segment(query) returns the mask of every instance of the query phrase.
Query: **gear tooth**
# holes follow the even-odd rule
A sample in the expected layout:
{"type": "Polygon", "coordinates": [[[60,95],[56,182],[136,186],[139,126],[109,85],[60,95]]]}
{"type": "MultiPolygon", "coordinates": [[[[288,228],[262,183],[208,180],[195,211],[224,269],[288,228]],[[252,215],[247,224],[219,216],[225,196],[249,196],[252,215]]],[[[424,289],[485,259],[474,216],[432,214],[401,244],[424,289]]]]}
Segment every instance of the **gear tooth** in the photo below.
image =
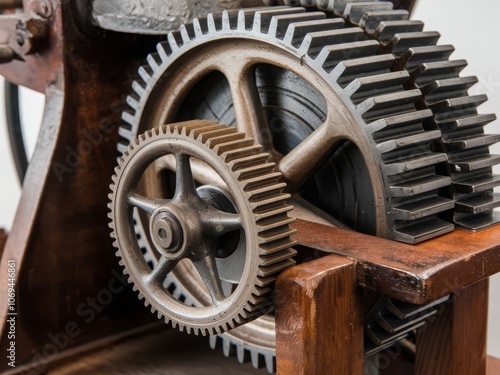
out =
{"type": "Polygon", "coordinates": [[[253,24],[253,28],[254,32],[272,35],[273,37],[276,33],[277,22],[275,19],[276,16],[296,14],[297,13],[305,13],[305,9],[300,7],[290,8],[264,8],[256,12],[254,17],[253,24]],[[274,30],[272,29],[274,26],[274,30]]]}
{"type": "Polygon", "coordinates": [[[133,81],[132,86],[132,88],[139,97],[142,97],[146,95],[145,87],[142,85],[146,83],[144,81],[143,84],[142,84],[137,81],[133,81]]]}
{"type": "Polygon", "coordinates": [[[362,77],[356,79],[344,89],[343,94],[347,97],[349,97],[354,104],[358,104],[367,99],[384,93],[401,92],[403,83],[407,82],[409,78],[409,74],[405,71],[398,71],[400,72],[395,72],[362,77]]]}
{"type": "Polygon", "coordinates": [[[364,16],[367,11],[388,11],[392,10],[394,6],[392,2],[381,1],[379,2],[351,2],[346,4],[344,12],[344,18],[349,19],[350,22],[356,25],[360,23],[364,16]]]}
{"type": "Polygon", "coordinates": [[[231,30],[231,22],[229,14],[230,13],[226,10],[225,9],[222,13],[222,30],[229,31],[231,30]]]}
{"type": "Polygon", "coordinates": [[[211,349],[214,350],[216,349],[218,340],[218,336],[214,335],[210,335],[209,338],[209,344],[211,349]]]}
{"type": "Polygon", "coordinates": [[[329,30],[339,27],[344,24],[343,20],[337,19],[326,19],[326,14],[323,12],[309,12],[305,13],[299,13],[283,15],[274,17],[270,29],[271,29],[270,34],[274,35],[276,39],[281,39],[288,44],[292,45],[296,48],[300,46],[294,44],[294,42],[307,34],[307,31],[314,32],[329,30]]]}
{"type": "Polygon", "coordinates": [[[218,30],[216,20],[213,13],[209,13],[211,14],[208,14],[207,18],[208,32],[211,33],[216,33],[218,30]]]}
{"type": "Polygon", "coordinates": [[[229,357],[230,355],[231,349],[231,345],[230,340],[226,339],[224,339],[222,343],[223,345],[223,353],[225,357],[229,357]]]}
{"type": "Polygon", "coordinates": [[[193,27],[195,35],[195,38],[201,38],[204,34],[204,33],[201,22],[199,18],[195,18],[194,20],[193,18],[193,27]]]}
{"type": "Polygon", "coordinates": [[[348,58],[362,58],[374,55],[381,46],[378,42],[371,40],[364,40],[355,42],[337,45],[328,46],[323,48],[316,58],[314,63],[325,70],[328,75],[337,67],[337,65],[348,58]]]}
{"type": "Polygon", "coordinates": [[[168,61],[169,57],[173,52],[168,42],[162,42],[157,44],[157,50],[158,54],[162,61],[162,63],[166,63],[168,61]]]}
{"type": "Polygon", "coordinates": [[[365,12],[362,18],[359,23],[359,26],[363,28],[368,34],[374,34],[377,30],[381,23],[385,22],[398,21],[408,21],[410,15],[408,11],[403,9],[399,9],[397,10],[389,10],[391,11],[384,10],[372,11],[372,10],[365,12]]]}
{"type": "Polygon", "coordinates": [[[392,52],[395,56],[399,57],[404,55],[407,51],[414,47],[431,46],[436,45],[441,36],[439,32],[427,31],[425,32],[407,32],[395,34],[390,43],[392,52]]]}
{"type": "Polygon", "coordinates": [[[151,70],[153,73],[153,74],[158,72],[160,70],[160,66],[162,63],[162,61],[160,55],[157,53],[152,53],[147,56],[147,61],[151,70]]]}
{"type": "Polygon", "coordinates": [[[179,47],[178,41],[175,35],[175,33],[171,32],[167,35],[167,40],[169,45],[172,52],[173,53],[180,48],[179,47]]]}
{"type": "MultiPolygon", "coordinates": [[[[180,33],[182,40],[183,45],[188,43],[191,41],[191,37],[189,34],[189,32],[186,24],[182,24],[180,27],[180,33]]],[[[192,25],[189,26],[192,28],[192,25]]],[[[193,31],[194,33],[194,28],[193,31]]]]}
{"type": "Polygon", "coordinates": [[[147,86],[150,82],[152,77],[153,72],[150,66],[148,65],[144,65],[146,66],[141,66],[138,71],[139,74],[142,79],[147,86]]]}
{"type": "Polygon", "coordinates": [[[244,345],[236,345],[236,350],[238,362],[241,364],[244,364],[245,362],[245,348],[242,346],[244,345]]]}
{"type": "Polygon", "coordinates": [[[421,98],[421,90],[409,90],[402,92],[388,94],[369,98],[357,105],[356,112],[362,116],[367,123],[373,122],[393,114],[408,112],[415,109],[415,102],[421,98]]]}
{"type": "Polygon", "coordinates": [[[264,356],[265,360],[265,363],[267,371],[271,374],[275,372],[276,370],[276,357],[272,355],[266,355],[264,356]]]}
{"type": "MultiPolygon", "coordinates": [[[[135,111],[131,111],[125,110],[127,111],[122,112],[121,117],[123,121],[129,125],[131,125],[135,123],[135,111]]],[[[137,103],[136,107],[138,104],[137,101],[134,102],[137,103]]],[[[133,104],[133,99],[131,100],[133,104]]],[[[132,98],[131,96],[128,97],[132,98]]]]}
{"type": "Polygon", "coordinates": [[[259,369],[260,367],[260,362],[259,353],[256,351],[251,351],[250,355],[251,357],[252,366],[256,369],[259,369]]]}

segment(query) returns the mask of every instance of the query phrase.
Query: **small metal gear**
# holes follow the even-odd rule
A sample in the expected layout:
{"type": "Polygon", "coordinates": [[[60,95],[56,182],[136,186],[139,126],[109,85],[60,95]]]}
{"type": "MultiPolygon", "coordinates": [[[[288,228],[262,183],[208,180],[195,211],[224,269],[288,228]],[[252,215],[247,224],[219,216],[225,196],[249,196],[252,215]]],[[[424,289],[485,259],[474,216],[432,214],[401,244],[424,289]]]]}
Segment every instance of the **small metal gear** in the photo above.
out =
{"type": "Polygon", "coordinates": [[[269,155],[260,152],[261,147],[231,127],[207,121],[193,121],[155,128],[142,135],[131,144],[120,160],[111,186],[110,225],[120,261],[139,295],[152,310],[179,329],[198,334],[220,334],[256,318],[270,311],[272,303],[270,297],[275,279],[280,272],[294,264],[290,224],[293,220],[286,213],[293,208],[284,202],[290,195],[281,192],[286,185],[280,181],[281,174],[273,171],[275,164],[268,161],[269,155]],[[169,154],[175,157],[176,173],[175,194],[168,199],[164,197],[148,197],[140,193],[140,181],[146,169],[169,154]],[[203,299],[194,304],[184,304],[167,289],[165,281],[169,273],[182,262],[191,262],[198,273],[204,287],[203,299]],[[152,240],[159,258],[153,268],[146,262],[134,230],[134,213],[136,209],[149,217],[148,237],[152,240]],[[205,185],[196,187],[191,165],[195,158],[213,169],[225,183],[227,190],[205,185]]]}

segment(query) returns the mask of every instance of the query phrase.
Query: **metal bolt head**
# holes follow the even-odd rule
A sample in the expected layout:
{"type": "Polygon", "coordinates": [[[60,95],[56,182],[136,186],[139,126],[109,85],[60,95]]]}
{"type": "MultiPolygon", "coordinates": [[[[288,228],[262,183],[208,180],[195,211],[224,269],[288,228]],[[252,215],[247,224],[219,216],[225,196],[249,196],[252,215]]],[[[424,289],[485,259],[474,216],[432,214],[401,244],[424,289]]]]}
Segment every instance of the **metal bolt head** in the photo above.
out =
{"type": "Polygon", "coordinates": [[[172,254],[176,253],[182,245],[183,241],[183,234],[182,227],[177,219],[171,213],[160,213],[153,219],[152,228],[152,232],[151,234],[156,244],[167,253],[172,254]]]}

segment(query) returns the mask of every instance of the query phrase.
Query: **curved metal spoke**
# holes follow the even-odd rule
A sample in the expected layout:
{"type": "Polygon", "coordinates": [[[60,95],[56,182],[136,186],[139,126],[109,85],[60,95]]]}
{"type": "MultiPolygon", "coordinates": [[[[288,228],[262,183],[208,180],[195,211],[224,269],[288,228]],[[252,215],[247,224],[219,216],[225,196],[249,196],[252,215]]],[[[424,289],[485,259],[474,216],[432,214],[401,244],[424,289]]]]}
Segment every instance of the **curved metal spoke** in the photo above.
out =
{"type": "Polygon", "coordinates": [[[225,296],[223,290],[214,255],[208,255],[204,258],[199,260],[193,260],[193,263],[206,286],[211,296],[213,303],[215,304],[224,300],[225,296]]]}
{"type": "Polygon", "coordinates": [[[216,236],[220,236],[226,233],[237,230],[242,229],[242,223],[240,215],[221,211],[217,210],[214,214],[211,215],[210,221],[212,233],[216,236]]]}
{"type": "Polygon", "coordinates": [[[146,197],[141,195],[137,193],[132,193],[128,195],[127,200],[129,204],[151,215],[163,204],[167,202],[167,200],[152,198],[146,197]]]}
{"type": "Polygon", "coordinates": [[[280,160],[278,164],[278,169],[282,174],[288,186],[288,192],[293,193],[299,190],[302,184],[309,179],[331,154],[335,146],[343,137],[334,130],[329,118],[325,122],[289,153],[280,160]]]}
{"type": "Polygon", "coordinates": [[[161,285],[169,273],[174,269],[178,262],[178,260],[170,260],[164,257],[161,257],[158,263],[150,275],[147,276],[144,280],[146,284],[152,284],[161,285]]]}
{"type": "Polygon", "coordinates": [[[221,71],[225,75],[229,82],[232,96],[238,130],[243,132],[248,136],[254,138],[257,143],[263,146],[266,152],[274,153],[274,148],[272,138],[264,108],[262,104],[257,86],[255,70],[255,66],[249,66],[247,59],[240,59],[243,61],[233,61],[227,66],[221,67],[221,71]]]}
{"type": "Polygon", "coordinates": [[[191,167],[190,162],[190,155],[180,153],[176,155],[176,186],[175,197],[178,198],[187,198],[185,197],[196,195],[196,188],[191,167]]]}

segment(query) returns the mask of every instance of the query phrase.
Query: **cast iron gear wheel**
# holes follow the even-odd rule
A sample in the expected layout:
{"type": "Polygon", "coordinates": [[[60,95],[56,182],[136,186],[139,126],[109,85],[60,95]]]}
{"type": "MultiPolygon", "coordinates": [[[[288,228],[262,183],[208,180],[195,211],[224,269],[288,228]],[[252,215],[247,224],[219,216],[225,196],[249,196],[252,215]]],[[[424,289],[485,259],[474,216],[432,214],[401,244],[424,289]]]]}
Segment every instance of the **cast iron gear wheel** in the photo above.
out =
{"type": "MultiPolygon", "coordinates": [[[[367,37],[360,27],[347,27],[341,18],[327,19],[324,12],[307,12],[302,8],[274,7],[210,15],[205,19],[197,19],[168,36],[148,58],[148,64],[138,70],[141,78],[133,84],[133,94],[128,97],[129,110],[123,114],[124,124],[120,130],[123,139],[118,148],[122,151],[141,132],[164,123],[195,118],[212,118],[235,126],[264,145],[264,149],[272,155],[292,192],[299,192],[315,204],[359,231],[411,243],[419,242],[453,230],[453,225],[438,218],[438,214],[453,209],[454,201],[438,196],[438,190],[449,186],[451,179],[436,172],[447,160],[446,154],[432,151],[442,132],[429,126],[433,112],[415,108],[423,93],[417,89],[404,89],[410,78],[408,72],[391,72],[395,59],[392,54],[378,54],[381,44],[367,37]],[[223,85],[226,81],[228,99],[220,95],[211,95],[211,90],[223,85]],[[277,110],[278,126],[268,117],[273,110],[277,110]],[[220,111],[214,114],[214,104],[220,111]]],[[[262,360],[272,372],[275,348],[273,316],[266,316],[220,336],[225,354],[235,349],[240,362],[250,358],[255,366],[262,360]]],[[[184,273],[172,272],[167,280],[175,295],[194,304],[198,302],[197,287],[184,273]]],[[[141,221],[137,220],[136,227],[146,258],[153,264],[155,258],[141,221]]],[[[211,341],[214,346],[219,338],[213,337],[211,341]]]]}
{"type": "Polygon", "coordinates": [[[294,231],[288,225],[294,221],[286,213],[293,208],[284,202],[290,196],[282,192],[284,185],[279,172],[274,172],[274,163],[269,162],[269,155],[261,152],[261,147],[234,128],[207,121],[192,121],[154,128],[137,138],[120,159],[113,179],[110,209],[112,235],[120,262],[139,296],[157,315],[186,333],[219,334],[243,324],[270,311],[272,302],[270,297],[275,279],[280,272],[294,264],[291,235],[294,231]],[[204,298],[195,305],[182,303],[165,286],[166,277],[180,262],[192,262],[206,288],[204,298]],[[175,193],[172,198],[143,196],[139,188],[140,180],[147,168],[168,155],[175,157],[176,171],[175,193]],[[134,209],[146,214],[149,219],[149,236],[159,257],[153,269],[145,260],[134,230],[134,209]],[[217,173],[225,184],[225,191],[206,185],[197,187],[192,172],[192,159],[203,162],[217,173]],[[231,233],[236,235],[236,240],[226,237],[231,233]],[[233,246],[228,247],[228,242],[234,242],[233,246]],[[223,281],[230,285],[224,288],[223,281]]]}
{"type": "Polygon", "coordinates": [[[424,23],[417,20],[409,20],[409,13],[405,10],[393,10],[393,3],[387,1],[337,0],[286,0],[281,2],[292,5],[316,6],[321,9],[332,11],[352,24],[363,28],[368,36],[379,41],[382,46],[381,51],[394,54],[396,61],[392,71],[405,70],[410,73],[411,80],[407,83],[407,87],[421,90],[423,95],[417,106],[422,109],[432,109],[434,116],[434,122],[442,132],[441,150],[448,154],[447,169],[442,173],[451,176],[452,183],[445,196],[454,199],[456,203],[453,217],[449,217],[457,226],[472,230],[481,230],[500,222],[500,213],[494,210],[500,206],[500,194],[494,193],[494,188],[500,186],[500,176],[493,174],[493,166],[500,164],[500,155],[491,155],[489,147],[500,141],[500,134],[486,134],[484,127],[496,120],[496,114],[482,114],[478,112],[478,107],[489,99],[483,94],[469,95],[468,90],[479,81],[475,76],[461,77],[460,73],[467,65],[467,60],[450,60],[455,48],[451,45],[438,45],[440,34],[434,31],[424,31],[424,23]]]}

